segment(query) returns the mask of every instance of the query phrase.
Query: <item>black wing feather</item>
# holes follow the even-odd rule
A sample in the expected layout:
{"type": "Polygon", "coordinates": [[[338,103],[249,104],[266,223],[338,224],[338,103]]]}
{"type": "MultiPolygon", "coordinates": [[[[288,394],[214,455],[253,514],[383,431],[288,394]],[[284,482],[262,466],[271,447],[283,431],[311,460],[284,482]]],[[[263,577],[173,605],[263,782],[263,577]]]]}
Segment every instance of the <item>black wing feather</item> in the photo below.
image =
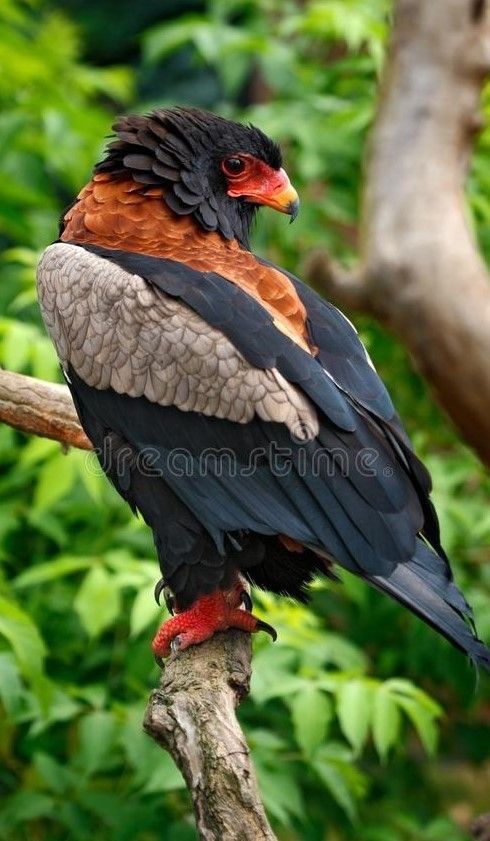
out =
{"type": "MultiPolygon", "coordinates": [[[[140,276],[169,295],[180,298],[212,326],[220,329],[252,365],[262,368],[275,368],[308,395],[321,412],[321,430],[316,440],[302,443],[292,439],[284,425],[255,420],[244,425],[159,406],[146,400],[90,388],[71,371],[71,387],[77,402],[88,409],[107,430],[114,430],[139,453],[149,448],[157,453],[156,464],[165,485],[213,541],[222,557],[230,557],[230,544],[240,547],[244,530],[262,538],[248,555],[237,552],[234,560],[254,580],[254,568],[266,570],[263,548],[274,534],[285,534],[326,556],[398,599],[486,668],[490,668],[490,652],[473,634],[470,609],[452,580],[451,569],[440,545],[437,519],[429,499],[430,477],[414,454],[383,384],[371,365],[356,332],[338,310],[290,275],[308,311],[311,340],[320,350],[314,359],[274,327],[272,317],[254,298],[216,273],[196,271],[174,261],[86,245],[82,246],[140,276]],[[199,456],[209,447],[231,451],[239,467],[249,466],[251,451],[265,451],[253,471],[201,470],[199,456]],[[270,444],[289,451],[290,470],[276,476],[270,454],[270,444]],[[373,472],[361,470],[358,459],[367,450],[377,455],[373,472]],[[168,466],[176,447],[185,453],[183,473],[168,466]],[[424,533],[439,555],[416,536],[424,533]],[[319,470],[313,469],[319,454],[325,459],[319,470]]],[[[192,578],[188,563],[177,584],[186,589],[192,578]]],[[[289,591],[280,585],[276,569],[269,577],[277,589],[289,591]]],[[[211,571],[204,576],[204,588],[217,578],[211,571]]],[[[267,572],[257,573],[260,584],[268,580],[267,572]]],[[[158,541],[159,523],[154,526],[158,541]]]]}
{"type": "Polygon", "coordinates": [[[345,431],[355,432],[357,421],[349,400],[338,388],[319,363],[274,326],[272,316],[252,297],[239,287],[218,274],[211,272],[200,272],[176,261],[82,244],[85,249],[114,262],[131,273],[137,274],[167,294],[181,299],[204,319],[207,323],[223,332],[251,365],[265,369],[274,367],[291,382],[299,386],[318,406],[332,422],[345,431]]]}

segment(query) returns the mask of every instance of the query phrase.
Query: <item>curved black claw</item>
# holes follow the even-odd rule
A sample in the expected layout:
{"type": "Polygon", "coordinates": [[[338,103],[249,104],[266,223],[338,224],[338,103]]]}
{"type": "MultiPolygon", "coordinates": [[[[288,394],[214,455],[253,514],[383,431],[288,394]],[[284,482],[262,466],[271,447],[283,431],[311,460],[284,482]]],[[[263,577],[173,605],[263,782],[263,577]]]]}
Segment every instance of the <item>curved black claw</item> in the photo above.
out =
{"type": "Polygon", "coordinates": [[[170,590],[166,587],[164,590],[164,598],[167,610],[173,616],[175,612],[175,599],[170,590]]]}
{"type": "Polygon", "coordinates": [[[163,670],[164,668],[164,661],[162,657],[158,655],[155,654],[154,657],[156,663],[159,667],[159,668],[163,670]]]}
{"type": "Polygon", "coordinates": [[[162,592],[165,588],[166,584],[163,578],[156,583],[154,590],[154,597],[156,602],[160,607],[160,597],[162,592]]]}
{"type": "Polygon", "coordinates": [[[241,603],[244,607],[246,611],[251,612],[252,612],[253,607],[253,603],[250,594],[245,590],[243,590],[241,594],[241,603]]]}
{"type": "Polygon", "coordinates": [[[263,631],[269,634],[274,642],[277,640],[277,633],[274,627],[263,621],[257,618],[256,628],[255,626],[255,631],[263,631]]]}
{"type": "Polygon", "coordinates": [[[160,598],[163,591],[164,599],[168,612],[174,616],[175,600],[164,579],[160,579],[155,586],[154,591],[154,596],[157,603],[160,607],[160,598]]]}

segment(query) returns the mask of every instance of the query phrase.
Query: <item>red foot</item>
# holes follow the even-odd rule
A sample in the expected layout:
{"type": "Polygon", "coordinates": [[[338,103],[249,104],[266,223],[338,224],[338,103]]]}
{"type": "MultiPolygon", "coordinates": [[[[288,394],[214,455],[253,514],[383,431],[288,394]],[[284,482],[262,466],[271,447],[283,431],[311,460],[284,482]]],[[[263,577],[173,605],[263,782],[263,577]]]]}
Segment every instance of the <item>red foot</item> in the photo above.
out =
{"type": "Polygon", "coordinates": [[[220,590],[200,598],[189,609],[177,614],[162,624],[152,643],[152,648],[158,663],[161,658],[169,655],[172,649],[182,651],[190,646],[204,641],[209,638],[217,631],[222,631],[232,627],[251,633],[261,630],[266,630],[275,640],[277,636],[274,629],[248,612],[239,608],[243,598],[243,591],[241,587],[236,587],[228,592],[220,590]]]}

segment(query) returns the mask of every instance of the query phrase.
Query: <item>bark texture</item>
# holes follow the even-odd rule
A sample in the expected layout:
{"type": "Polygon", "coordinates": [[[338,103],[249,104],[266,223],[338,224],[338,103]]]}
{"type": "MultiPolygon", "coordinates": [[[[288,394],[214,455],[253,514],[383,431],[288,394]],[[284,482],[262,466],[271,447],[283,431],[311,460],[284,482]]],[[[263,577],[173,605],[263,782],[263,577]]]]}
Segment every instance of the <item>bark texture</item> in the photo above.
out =
{"type": "Polygon", "coordinates": [[[49,438],[60,442],[65,445],[87,450],[92,450],[92,445],[81,428],[69,390],[66,386],[44,382],[35,378],[3,370],[0,370],[0,421],[26,433],[49,438]]]}
{"type": "Polygon", "coordinates": [[[342,272],[323,252],[313,255],[308,269],[310,280],[322,285],[328,297],[341,306],[370,312],[398,335],[409,350],[417,367],[429,382],[437,398],[460,431],[486,464],[490,464],[490,279],[468,223],[464,186],[475,135],[481,126],[479,103],[482,85],[490,70],[490,3],[486,0],[398,0],[395,7],[394,27],[377,116],[369,148],[361,226],[361,253],[357,272],[342,272]]]}
{"type": "Polygon", "coordinates": [[[251,670],[251,637],[240,630],[217,634],[210,640],[167,660],[158,689],[153,692],[147,708],[144,725],[146,730],[155,741],[170,752],[182,772],[192,798],[199,837],[204,841],[273,841],[275,837],[268,823],[261,802],[247,744],[235,716],[235,708],[248,693],[251,670]]]}

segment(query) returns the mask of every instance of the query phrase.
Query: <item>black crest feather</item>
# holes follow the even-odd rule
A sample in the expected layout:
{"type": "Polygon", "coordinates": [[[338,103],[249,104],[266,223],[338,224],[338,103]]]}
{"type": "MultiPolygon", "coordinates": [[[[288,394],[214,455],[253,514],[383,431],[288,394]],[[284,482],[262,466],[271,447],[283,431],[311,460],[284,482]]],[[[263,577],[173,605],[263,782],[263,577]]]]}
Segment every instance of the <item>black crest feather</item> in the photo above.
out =
{"type": "Polygon", "coordinates": [[[248,247],[249,230],[257,207],[243,200],[227,197],[226,182],[220,168],[222,158],[241,151],[262,160],[276,170],[283,164],[280,147],[255,126],[232,122],[214,114],[193,108],[171,108],[156,110],[145,116],[131,115],[120,117],[113,126],[117,138],[108,145],[106,156],[94,169],[95,173],[107,172],[116,177],[130,176],[143,185],[154,186],[165,185],[164,199],[170,208],[179,215],[193,214],[200,226],[209,231],[217,230],[228,239],[235,238],[248,247]]]}

